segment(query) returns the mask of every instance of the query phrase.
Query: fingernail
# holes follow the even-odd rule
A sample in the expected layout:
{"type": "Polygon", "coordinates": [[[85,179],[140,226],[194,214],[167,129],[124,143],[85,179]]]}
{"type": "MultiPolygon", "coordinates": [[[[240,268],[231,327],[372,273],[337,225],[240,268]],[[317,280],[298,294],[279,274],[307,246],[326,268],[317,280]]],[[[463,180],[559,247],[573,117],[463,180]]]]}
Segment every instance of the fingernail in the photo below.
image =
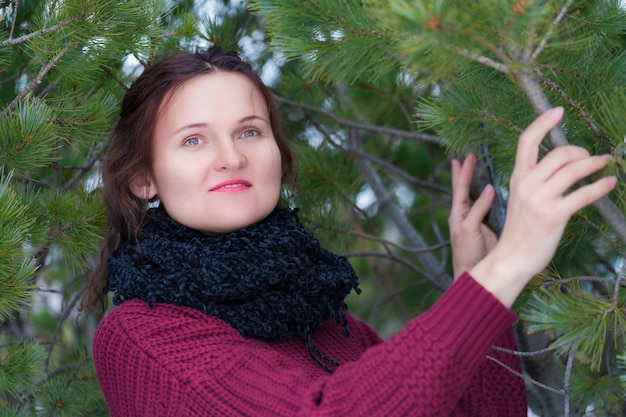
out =
{"type": "Polygon", "coordinates": [[[552,108],[548,110],[556,115],[562,115],[564,111],[564,109],[562,106],[559,106],[552,108]]]}
{"type": "Polygon", "coordinates": [[[607,177],[607,180],[610,186],[610,187],[614,187],[616,185],[617,181],[617,177],[613,176],[609,177],[607,177]]]}
{"type": "Polygon", "coordinates": [[[603,154],[605,155],[601,155],[602,159],[606,160],[607,161],[612,159],[612,155],[610,154],[603,154]]]}

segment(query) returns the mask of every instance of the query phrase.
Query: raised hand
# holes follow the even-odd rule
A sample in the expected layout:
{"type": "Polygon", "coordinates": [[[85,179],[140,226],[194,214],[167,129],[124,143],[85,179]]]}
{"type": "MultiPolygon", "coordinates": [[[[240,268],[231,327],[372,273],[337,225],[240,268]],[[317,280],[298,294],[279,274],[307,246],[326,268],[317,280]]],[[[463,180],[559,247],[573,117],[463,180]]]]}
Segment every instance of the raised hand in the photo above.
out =
{"type": "Polygon", "coordinates": [[[453,268],[455,280],[465,271],[468,271],[482,259],[489,252],[494,248],[497,242],[496,235],[482,222],[494,201],[494,188],[490,185],[486,186],[477,200],[472,204],[469,193],[471,180],[476,164],[476,156],[468,155],[462,163],[456,159],[452,161],[452,205],[448,220],[451,239],[453,268]]]}
{"type": "Polygon", "coordinates": [[[584,149],[574,146],[558,147],[550,152],[539,162],[539,145],[543,138],[562,118],[563,109],[559,107],[547,111],[537,118],[520,136],[513,173],[511,178],[506,220],[500,240],[493,250],[470,271],[474,278],[506,305],[510,307],[528,281],[547,266],[556,250],[564,229],[570,217],[582,208],[610,192],[616,184],[616,177],[605,177],[566,194],[567,190],[580,180],[602,169],[610,159],[608,155],[592,156],[584,149]]]}

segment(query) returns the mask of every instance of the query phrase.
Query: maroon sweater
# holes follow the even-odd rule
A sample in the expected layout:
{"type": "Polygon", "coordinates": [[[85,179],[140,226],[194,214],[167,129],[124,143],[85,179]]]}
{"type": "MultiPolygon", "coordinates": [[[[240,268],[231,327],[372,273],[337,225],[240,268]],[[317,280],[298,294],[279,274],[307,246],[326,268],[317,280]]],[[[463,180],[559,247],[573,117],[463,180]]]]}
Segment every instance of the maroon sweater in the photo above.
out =
{"type": "Polygon", "coordinates": [[[399,333],[387,341],[382,341],[370,327],[350,316],[350,337],[344,337],[338,324],[331,318],[314,333],[313,338],[319,350],[342,365],[332,374],[326,372],[310,358],[302,339],[271,342],[242,337],[237,331],[218,318],[206,315],[192,308],[162,304],[151,307],[139,300],[127,301],[115,309],[100,323],[94,337],[93,354],[98,378],[112,416],[178,417],[219,416],[368,416],[443,416],[520,417],[528,415],[523,380],[484,356],[489,355],[519,371],[521,363],[515,356],[491,350],[492,344],[515,350],[515,343],[511,328],[516,316],[468,275],[464,274],[427,312],[412,321],[399,333]]]}

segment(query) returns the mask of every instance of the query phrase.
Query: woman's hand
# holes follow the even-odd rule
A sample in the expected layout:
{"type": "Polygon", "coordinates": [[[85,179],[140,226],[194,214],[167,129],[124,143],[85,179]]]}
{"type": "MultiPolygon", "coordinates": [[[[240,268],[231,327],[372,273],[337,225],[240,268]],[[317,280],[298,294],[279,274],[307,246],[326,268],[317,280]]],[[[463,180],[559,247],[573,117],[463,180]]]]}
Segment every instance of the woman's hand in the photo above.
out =
{"type": "Polygon", "coordinates": [[[491,185],[486,186],[477,200],[472,204],[470,197],[470,184],[476,164],[476,156],[468,155],[462,163],[456,159],[452,161],[452,203],[448,222],[450,230],[454,279],[457,279],[464,271],[468,271],[489,253],[495,246],[497,242],[496,235],[482,222],[494,201],[495,192],[491,185]]]}
{"type": "Polygon", "coordinates": [[[513,173],[511,178],[506,220],[500,240],[493,250],[470,271],[473,277],[506,305],[510,307],[529,280],[547,266],[555,252],[569,218],[579,210],[610,192],[616,184],[616,177],[605,177],[565,194],[576,182],[602,169],[609,160],[609,156],[592,156],[583,148],[572,146],[559,147],[549,152],[542,160],[538,161],[539,145],[543,138],[562,118],[563,109],[559,107],[547,111],[537,118],[520,136],[513,173]]]}

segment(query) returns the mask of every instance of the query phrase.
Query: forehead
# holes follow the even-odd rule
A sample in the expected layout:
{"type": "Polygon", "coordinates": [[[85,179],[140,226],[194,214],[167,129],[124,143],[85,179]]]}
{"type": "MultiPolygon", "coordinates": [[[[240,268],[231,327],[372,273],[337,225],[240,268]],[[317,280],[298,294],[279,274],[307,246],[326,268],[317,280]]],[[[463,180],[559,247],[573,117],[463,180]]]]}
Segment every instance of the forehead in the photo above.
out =
{"type": "Polygon", "coordinates": [[[184,82],[166,95],[159,109],[159,119],[167,117],[169,112],[190,114],[202,112],[206,114],[207,110],[219,111],[223,115],[230,110],[234,112],[250,112],[265,115],[269,112],[265,99],[255,84],[245,75],[235,72],[217,70],[219,71],[197,75],[184,82]]]}

